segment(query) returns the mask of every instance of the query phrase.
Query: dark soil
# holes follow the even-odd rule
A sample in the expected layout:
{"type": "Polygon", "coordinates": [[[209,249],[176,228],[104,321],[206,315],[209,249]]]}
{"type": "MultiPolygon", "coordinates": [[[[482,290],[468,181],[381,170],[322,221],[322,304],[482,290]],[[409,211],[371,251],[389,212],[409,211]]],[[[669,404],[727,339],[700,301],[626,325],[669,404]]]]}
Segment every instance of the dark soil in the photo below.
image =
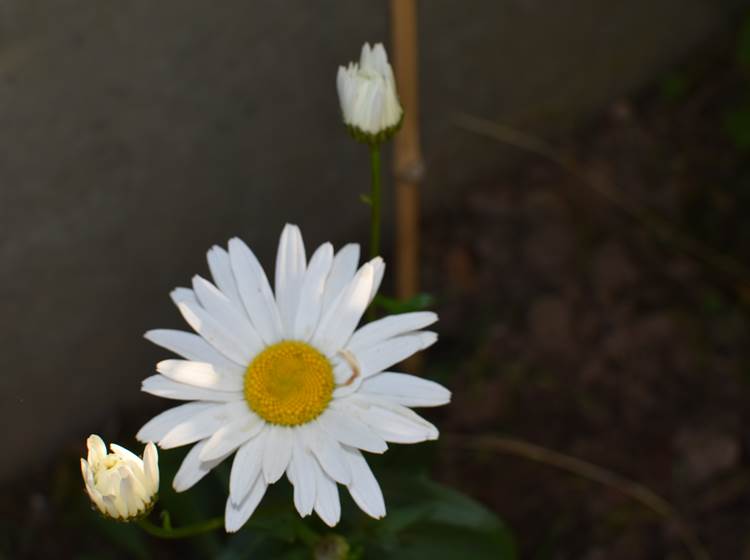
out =
{"type": "MultiPolygon", "coordinates": [[[[716,254],[727,254],[743,266],[750,265],[750,159],[726,127],[732,111],[750,100],[745,80],[735,66],[733,45],[714,45],[643,95],[615,102],[609,111],[575,137],[558,141],[557,152],[577,163],[571,171],[544,157],[526,154],[516,172],[468,192],[459,205],[427,219],[424,260],[427,289],[440,295],[441,343],[430,361],[453,364],[454,400],[442,425],[443,433],[494,434],[521,439],[586,460],[644,484],[672,504],[715,559],[750,558],[750,478],[748,414],[748,278],[716,254]],[[696,255],[686,251],[685,235],[703,244],[696,255]],[[618,204],[600,193],[615,192],[618,204]]],[[[542,464],[490,451],[474,452],[443,447],[440,477],[485,502],[505,519],[518,536],[522,558],[608,560],[688,558],[675,524],[612,489],[542,464]]],[[[498,152],[515,149],[497,142],[498,152]]]]}

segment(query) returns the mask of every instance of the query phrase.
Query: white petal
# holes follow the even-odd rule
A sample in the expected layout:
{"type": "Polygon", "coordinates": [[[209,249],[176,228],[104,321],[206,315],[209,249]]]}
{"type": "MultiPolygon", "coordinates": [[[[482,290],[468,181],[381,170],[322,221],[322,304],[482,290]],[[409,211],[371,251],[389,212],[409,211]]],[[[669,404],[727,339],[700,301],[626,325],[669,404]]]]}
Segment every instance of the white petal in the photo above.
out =
{"type": "Polygon", "coordinates": [[[344,346],[356,327],[369,302],[369,296],[372,284],[373,274],[373,264],[367,263],[359,271],[341,295],[331,306],[321,320],[313,339],[314,345],[327,354],[332,354],[344,346]]]}
{"type": "Polygon", "coordinates": [[[239,364],[247,364],[254,356],[255,350],[248,344],[241,340],[226,326],[222,324],[203,308],[197,304],[185,301],[178,302],[178,308],[188,324],[216,349],[231,360],[239,364]]]}
{"type": "Polygon", "coordinates": [[[123,500],[108,495],[104,496],[103,494],[102,499],[106,507],[107,513],[110,517],[117,519],[118,517],[123,519],[127,517],[126,506],[123,500]]]}
{"type": "Polygon", "coordinates": [[[180,467],[173,480],[173,488],[178,492],[182,492],[188,490],[198,482],[209,472],[215,467],[219,465],[231,452],[210,461],[201,461],[199,457],[208,440],[203,440],[192,447],[184,459],[180,467]]]}
{"type": "Polygon", "coordinates": [[[349,122],[349,114],[350,98],[349,91],[350,91],[348,74],[346,68],[340,65],[337,72],[337,90],[340,102],[341,111],[345,122],[349,122]]]}
{"type": "Polygon", "coordinates": [[[221,402],[235,401],[243,398],[242,392],[217,391],[210,389],[196,387],[175,382],[161,375],[154,375],[143,380],[141,390],[145,392],[153,395],[176,400],[197,400],[221,402]]]}
{"type": "Polygon", "coordinates": [[[348,470],[348,465],[343,456],[340,444],[323,429],[315,420],[300,427],[301,434],[303,443],[314,455],[325,472],[333,479],[343,484],[348,484],[351,476],[348,470]]]}
{"type": "Polygon", "coordinates": [[[368,377],[404,360],[415,353],[428,347],[435,343],[437,339],[437,334],[429,331],[420,331],[420,332],[392,338],[356,353],[355,355],[361,369],[362,377],[368,377]]]}
{"type": "Polygon", "coordinates": [[[345,414],[335,407],[335,401],[319,416],[318,421],[328,434],[341,443],[353,447],[375,453],[384,453],[387,449],[387,444],[382,438],[365,424],[356,418],[345,414]]]}
{"type": "Polygon", "coordinates": [[[242,502],[236,505],[232,503],[232,499],[227,499],[225,513],[225,530],[229,533],[238,531],[250,517],[257,507],[265,493],[267,486],[262,476],[258,476],[249,492],[242,502]]]}
{"type": "Polygon", "coordinates": [[[386,68],[388,64],[386,52],[382,43],[377,43],[372,46],[369,63],[374,71],[375,71],[382,75],[386,74],[386,68]]]}
{"type": "Polygon", "coordinates": [[[377,519],[384,517],[386,513],[385,505],[382,491],[377,481],[363,456],[358,450],[346,447],[344,447],[344,451],[349,463],[350,470],[352,473],[352,481],[348,487],[350,493],[355,502],[365,513],[377,519]]]}
{"type": "Polygon", "coordinates": [[[263,454],[263,472],[265,480],[269,485],[276,482],[283,474],[287,468],[292,454],[293,438],[292,429],[284,426],[274,425],[268,425],[263,454]]]}
{"type": "Polygon", "coordinates": [[[132,478],[131,486],[138,500],[143,503],[135,509],[139,509],[151,500],[152,494],[149,489],[151,484],[146,479],[145,474],[142,468],[137,469],[133,468],[127,468],[128,476],[132,478]]]}
{"type": "Polygon", "coordinates": [[[156,368],[157,372],[174,381],[189,385],[223,391],[242,391],[244,383],[243,376],[244,372],[241,368],[237,367],[230,372],[222,371],[212,364],[201,362],[171,359],[159,362],[156,368]]]}
{"type": "Polygon", "coordinates": [[[266,344],[272,344],[279,341],[283,336],[283,328],[278,309],[267,278],[260,264],[254,254],[244,242],[237,238],[229,240],[229,253],[240,296],[253,325],[266,344]]]}
{"type": "Polygon", "coordinates": [[[236,419],[225,425],[213,434],[202,451],[200,457],[202,461],[207,461],[234,451],[238,447],[258,434],[266,424],[260,417],[253,413],[248,408],[246,416],[236,419]]]}
{"type": "Polygon", "coordinates": [[[180,301],[187,301],[198,304],[198,300],[193,291],[187,288],[182,287],[178,287],[170,292],[170,297],[175,304],[178,305],[180,301]]]}
{"type": "Polygon", "coordinates": [[[239,307],[229,299],[212,284],[196,274],[193,278],[193,289],[200,303],[213,318],[222,326],[224,330],[233,334],[237,340],[241,341],[254,355],[263,349],[264,345],[260,337],[251,323],[245,312],[244,307],[239,307]]]}
{"type": "Polygon", "coordinates": [[[322,470],[317,464],[313,463],[316,467],[314,467],[316,491],[315,504],[314,509],[324,523],[331,527],[335,526],[339,521],[341,511],[339,497],[336,482],[327,475],[322,470]]]}
{"type": "Polygon", "coordinates": [[[308,341],[316,329],[319,320],[323,302],[323,294],[327,277],[329,273],[333,259],[333,249],[331,243],[325,243],[318,248],[311,258],[309,266],[304,276],[301,286],[298,307],[294,324],[294,339],[308,341]]]}
{"type": "Polygon", "coordinates": [[[107,455],[107,450],[106,445],[100,436],[93,434],[87,438],[87,446],[88,452],[87,456],[88,462],[91,466],[95,465],[107,455]]]}
{"type": "Polygon", "coordinates": [[[316,493],[316,484],[315,469],[320,469],[311,453],[305,449],[300,440],[299,434],[295,434],[295,439],[293,447],[293,452],[288,471],[288,475],[290,480],[294,486],[294,503],[297,510],[302,517],[309,515],[313,510],[316,493]]]}
{"type": "Polygon", "coordinates": [[[236,504],[240,504],[248,493],[261,470],[267,430],[263,430],[255,437],[245,443],[238,449],[233,462],[230,477],[230,498],[236,504]]]}
{"type": "Polygon", "coordinates": [[[340,295],[353,278],[356,272],[360,254],[360,248],[358,244],[347,244],[335,255],[326,284],[323,299],[322,316],[329,309],[331,305],[340,295]]]}
{"type": "Polygon", "coordinates": [[[136,439],[144,443],[151,441],[157,442],[163,438],[166,434],[176,426],[191,417],[205,410],[220,406],[212,402],[191,402],[171,408],[159,414],[146,423],[139,431],[136,435],[136,439]]]}
{"type": "Polygon", "coordinates": [[[370,293],[368,301],[368,305],[372,302],[376,295],[379,289],[383,279],[384,275],[385,268],[385,264],[382,258],[376,258],[371,261],[373,265],[373,279],[370,293]]]}
{"type": "Polygon", "coordinates": [[[346,413],[354,416],[363,421],[387,441],[397,443],[416,443],[424,441],[437,439],[438,435],[437,428],[407,408],[382,401],[376,403],[364,398],[357,394],[341,400],[341,407],[346,409],[346,413]]]}
{"type": "Polygon", "coordinates": [[[349,385],[360,375],[359,370],[359,366],[355,361],[356,359],[352,353],[339,351],[329,359],[333,371],[334,381],[336,386],[349,385]]]}
{"type": "Polygon", "coordinates": [[[282,232],[277,252],[275,278],[275,294],[279,311],[284,327],[284,332],[292,332],[300,296],[300,292],[305,272],[306,262],[305,249],[300,230],[296,225],[286,224],[282,232]]]}
{"type": "Polygon", "coordinates": [[[361,50],[360,59],[360,66],[365,69],[376,71],[373,67],[372,58],[372,50],[369,42],[365,42],[361,50]]]}
{"type": "Polygon", "coordinates": [[[245,418],[249,408],[243,400],[218,405],[194,415],[177,425],[164,436],[159,442],[160,447],[168,449],[193,443],[211,436],[225,425],[235,420],[245,418]]]}
{"type": "Polygon", "coordinates": [[[138,469],[142,469],[143,465],[143,460],[131,451],[117,444],[111,443],[110,448],[113,454],[119,455],[121,459],[128,463],[137,470],[138,469]]]}
{"type": "Polygon", "coordinates": [[[210,271],[216,285],[229,300],[245,314],[244,306],[238,292],[228,253],[222,247],[214,246],[207,252],[207,259],[210,271]]]}
{"type": "Polygon", "coordinates": [[[369,347],[380,343],[388,339],[418,330],[436,322],[438,318],[434,312],[424,312],[414,312],[388,316],[366,324],[355,332],[347,344],[347,349],[353,352],[363,351],[369,347]]]}
{"type": "Polygon", "coordinates": [[[128,517],[137,513],[142,505],[138,497],[139,493],[136,487],[135,480],[130,476],[123,476],[120,483],[119,499],[125,504],[123,510],[124,514],[123,517],[128,517]]]}
{"type": "Polygon", "coordinates": [[[80,464],[81,468],[82,476],[87,486],[91,481],[92,489],[94,485],[93,480],[93,475],[90,467],[86,459],[80,457],[80,464]]]}
{"type": "Polygon", "coordinates": [[[145,476],[148,486],[147,490],[152,495],[158,492],[159,486],[158,452],[153,442],[149,442],[146,446],[143,457],[144,471],[145,476]]]}
{"type": "Polygon", "coordinates": [[[371,376],[363,382],[360,389],[362,393],[375,395],[401,405],[411,407],[427,407],[444,405],[450,402],[451,392],[440,384],[408,374],[391,372],[384,372],[371,376]]]}
{"type": "Polygon", "coordinates": [[[201,362],[211,363],[222,369],[245,365],[247,364],[239,364],[230,360],[215,349],[202,338],[195,334],[177,330],[165,329],[157,329],[149,331],[144,335],[146,339],[156,344],[188,359],[201,362]]]}

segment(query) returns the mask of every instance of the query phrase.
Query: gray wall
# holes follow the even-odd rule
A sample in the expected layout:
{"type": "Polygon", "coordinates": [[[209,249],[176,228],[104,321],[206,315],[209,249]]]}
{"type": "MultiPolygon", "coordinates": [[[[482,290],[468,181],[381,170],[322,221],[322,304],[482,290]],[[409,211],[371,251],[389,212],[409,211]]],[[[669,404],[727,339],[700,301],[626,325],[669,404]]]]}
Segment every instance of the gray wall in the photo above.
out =
{"type": "MultiPolygon", "coordinates": [[[[362,41],[388,40],[387,3],[361,0],[262,2],[253,1],[141,0],[0,0],[0,393],[0,448],[7,450],[0,464],[0,479],[48,458],[66,440],[113,429],[112,419],[145,403],[156,408],[166,404],[139,392],[139,384],[163,354],[140,337],[149,328],[182,326],[167,296],[170,289],[205,269],[204,250],[239,233],[268,259],[284,221],[300,223],[309,243],[363,236],[368,214],[356,196],[367,189],[366,152],[350,140],[340,125],[334,83],[337,65],[355,57],[362,41]]],[[[498,168],[498,146],[451,127],[450,116],[458,110],[543,130],[568,126],[645,81],[726,22],[729,0],[474,0],[468,1],[422,0],[420,16],[424,145],[430,167],[425,193],[433,201],[459,196],[461,188],[498,168]]]]}

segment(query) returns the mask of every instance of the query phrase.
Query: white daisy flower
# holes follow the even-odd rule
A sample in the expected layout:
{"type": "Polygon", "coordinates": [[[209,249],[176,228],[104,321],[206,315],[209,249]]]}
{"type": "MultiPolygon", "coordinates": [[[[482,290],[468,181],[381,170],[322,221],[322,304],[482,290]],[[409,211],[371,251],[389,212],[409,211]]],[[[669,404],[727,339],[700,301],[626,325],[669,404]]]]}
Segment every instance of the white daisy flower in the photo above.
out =
{"type": "Polygon", "coordinates": [[[107,453],[106,445],[98,435],[92,435],[87,439],[88,459],[81,459],[81,468],[86,490],[94,506],[104,515],[118,521],[132,521],[147,514],[155,504],[159,485],[159,475],[157,449],[150,441],[146,446],[142,459],[123,447],[115,444],[110,445],[111,453],[107,453]]]}
{"type": "Polygon", "coordinates": [[[171,296],[195,334],[174,330],[150,330],[145,336],[149,340],[186,358],[158,362],[158,374],[143,380],[142,390],[157,396],[190,402],[167,410],[149,421],[136,435],[141,441],[154,440],[164,449],[193,444],[172,483],[177,491],[187,490],[234,452],[225,517],[226,531],[237,531],[255,510],[267,488],[285,473],[294,487],[294,504],[302,517],[315,511],[325,523],[333,527],[341,517],[337,483],[345,485],[361,510],[378,519],[386,514],[382,493],[361,452],[384,453],[388,442],[414,443],[438,438],[438,430],[408,407],[444,405],[450,400],[450,392],[439,384],[409,375],[385,370],[437,341],[436,333],[420,330],[438,320],[433,312],[415,312],[383,318],[357,329],[358,322],[377,291],[385,269],[382,259],[375,258],[357,270],[359,246],[349,243],[335,254],[330,243],[321,245],[307,262],[300,229],[288,224],[282,232],[276,261],[275,296],[258,259],[242,240],[230,239],[227,251],[215,245],[207,254],[213,283],[195,275],[191,289],[177,288],[171,296]]]}
{"type": "Polygon", "coordinates": [[[372,47],[366,42],[362,49],[359,64],[351,61],[347,67],[339,67],[337,77],[337,86],[342,114],[345,123],[357,139],[366,142],[380,142],[391,136],[400,126],[403,114],[403,110],[398,98],[393,71],[389,63],[385,49],[380,42],[372,47]]]}

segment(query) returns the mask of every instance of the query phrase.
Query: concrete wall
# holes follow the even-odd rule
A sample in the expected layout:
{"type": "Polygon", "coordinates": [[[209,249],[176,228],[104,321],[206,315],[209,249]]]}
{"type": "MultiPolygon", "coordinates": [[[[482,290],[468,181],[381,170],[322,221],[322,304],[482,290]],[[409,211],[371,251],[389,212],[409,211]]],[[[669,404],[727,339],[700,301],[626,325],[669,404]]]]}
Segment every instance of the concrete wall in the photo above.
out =
{"type": "MultiPolygon", "coordinates": [[[[68,438],[107,431],[112,418],[145,402],[160,408],[166,403],[139,393],[139,383],[165,353],[140,338],[147,328],[183,326],[167,292],[205,269],[204,253],[212,245],[239,233],[268,259],[284,221],[300,223],[310,245],[327,239],[362,238],[368,216],[357,195],[367,189],[366,152],[348,138],[340,124],[334,82],[337,65],[357,56],[362,41],[388,40],[387,3],[369,0],[261,1],[134,0],[0,0],[0,438],[0,479],[46,459],[68,438]]],[[[449,116],[458,111],[545,128],[568,125],[645,81],[726,22],[734,2],[714,0],[474,0],[468,1],[422,0],[420,16],[424,145],[430,167],[425,195],[434,200],[460,196],[460,188],[498,166],[497,146],[452,127],[449,116]]]]}

